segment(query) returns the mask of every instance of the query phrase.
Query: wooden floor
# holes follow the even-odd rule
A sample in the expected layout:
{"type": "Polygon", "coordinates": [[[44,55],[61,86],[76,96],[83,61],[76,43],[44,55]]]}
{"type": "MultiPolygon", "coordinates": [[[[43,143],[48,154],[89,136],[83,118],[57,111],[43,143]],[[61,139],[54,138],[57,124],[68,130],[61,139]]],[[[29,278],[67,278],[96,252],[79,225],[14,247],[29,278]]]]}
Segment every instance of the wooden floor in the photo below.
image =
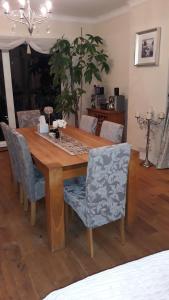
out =
{"type": "Polygon", "coordinates": [[[84,227],[76,217],[73,220],[67,240],[67,245],[64,250],[53,253],[50,252],[48,246],[45,219],[45,209],[43,201],[39,204],[38,209],[37,224],[33,229],[30,225],[29,220],[29,213],[23,213],[23,207],[20,205],[16,189],[10,179],[8,155],[7,152],[0,152],[0,261],[0,300],[17,300],[24,299],[28,300],[41,299],[51,291],[60,288],[94,273],[162,250],[169,249],[169,170],[157,170],[153,167],[148,169],[141,167],[138,168],[138,176],[139,180],[138,193],[138,215],[137,220],[131,231],[127,230],[126,238],[126,242],[124,246],[120,244],[118,223],[110,224],[95,230],[94,234],[95,248],[95,254],[94,259],[90,258],[87,252],[84,227]]]}

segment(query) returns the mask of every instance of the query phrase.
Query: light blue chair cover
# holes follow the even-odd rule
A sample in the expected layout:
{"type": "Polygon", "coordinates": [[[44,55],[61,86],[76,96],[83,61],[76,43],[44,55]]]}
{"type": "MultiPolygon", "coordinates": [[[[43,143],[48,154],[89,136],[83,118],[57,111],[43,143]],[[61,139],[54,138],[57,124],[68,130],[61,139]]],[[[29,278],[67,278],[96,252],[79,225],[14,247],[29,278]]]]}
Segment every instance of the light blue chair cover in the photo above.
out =
{"type": "Polygon", "coordinates": [[[65,202],[73,208],[79,216],[87,228],[94,228],[119,219],[125,216],[126,196],[126,191],[128,170],[131,148],[128,143],[93,149],[89,151],[89,158],[86,181],[81,179],[78,184],[72,181],[65,182],[64,189],[64,194],[65,202]]]}
{"type": "Polygon", "coordinates": [[[0,123],[4,136],[5,140],[6,140],[9,156],[11,165],[12,173],[12,174],[14,178],[17,183],[21,183],[21,178],[19,170],[19,168],[17,160],[17,155],[15,151],[15,149],[12,142],[11,135],[11,129],[6,123],[2,122],[0,123]]]}
{"type": "Polygon", "coordinates": [[[124,126],[120,124],[108,121],[103,121],[102,126],[101,125],[100,137],[106,138],[107,139],[115,143],[120,143],[122,142],[122,138],[124,126]]]}
{"type": "Polygon", "coordinates": [[[97,118],[95,117],[90,116],[86,115],[82,115],[79,126],[79,128],[85,131],[90,133],[95,134],[97,123],[97,118]]]}
{"type": "Polygon", "coordinates": [[[26,197],[30,200],[28,201],[34,202],[44,197],[45,193],[45,181],[43,176],[40,171],[38,171],[36,167],[33,164],[32,158],[26,141],[24,137],[20,134],[14,130],[12,130],[13,142],[14,142],[15,148],[17,155],[17,159],[19,164],[19,168],[21,176],[21,181],[26,197]]]}
{"type": "Polygon", "coordinates": [[[19,111],[18,110],[17,115],[19,126],[20,128],[25,127],[36,127],[38,125],[39,121],[40,114],[40,110],[30,110],[26,111],[19,111]]]}

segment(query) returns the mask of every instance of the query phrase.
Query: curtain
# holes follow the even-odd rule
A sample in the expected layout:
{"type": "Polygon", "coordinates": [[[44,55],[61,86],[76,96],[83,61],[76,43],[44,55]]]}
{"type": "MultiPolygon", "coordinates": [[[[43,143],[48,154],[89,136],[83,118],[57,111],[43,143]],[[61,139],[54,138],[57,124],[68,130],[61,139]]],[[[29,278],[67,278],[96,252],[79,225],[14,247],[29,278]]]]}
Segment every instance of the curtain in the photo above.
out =
{"type": "Polygon", "coordinates": [[[34,50],[43,54],[48,54],[50,50],[51,47],[55,44],[56,40],[55,38],[38,38],[28,37],[24,38],[16,37],[8,37],[0,36],[0,49],[6,51],[8,51],[19,46],[20,45],[25,43],[32,47],[34,50]]]}
{"type": "Polygon", "coordinates": [[[160,149],[157,161],[157,165],[156,166],[158,169],[169,168],[169,102],[168,105],[166,117],[161,140],[160,149]]]}

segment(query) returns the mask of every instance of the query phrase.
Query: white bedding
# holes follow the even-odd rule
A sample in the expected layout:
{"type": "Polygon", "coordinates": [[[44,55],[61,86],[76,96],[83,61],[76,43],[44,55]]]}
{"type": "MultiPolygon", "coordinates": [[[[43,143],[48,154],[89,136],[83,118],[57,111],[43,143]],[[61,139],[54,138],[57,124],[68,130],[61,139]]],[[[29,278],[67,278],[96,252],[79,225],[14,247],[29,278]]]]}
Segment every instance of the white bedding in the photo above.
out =
{"type": "Polygon", "coordinates": [[[131,262],[125,264],[99,273],[86,278],[78,282],[53,292],[46,297],[45,300],[169,300],[169,251],[164,251],[159,253],[131,262]]]}

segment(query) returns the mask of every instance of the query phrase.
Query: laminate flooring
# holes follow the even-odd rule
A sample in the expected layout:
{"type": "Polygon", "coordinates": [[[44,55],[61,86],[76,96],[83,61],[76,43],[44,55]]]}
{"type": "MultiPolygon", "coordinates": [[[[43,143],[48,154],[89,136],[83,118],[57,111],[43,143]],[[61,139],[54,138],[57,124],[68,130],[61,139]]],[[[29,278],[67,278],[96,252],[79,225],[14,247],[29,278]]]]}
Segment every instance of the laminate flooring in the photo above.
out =
{"type": "Polygon", "coordinates": [[[52,253],[50,251],[48,245],[45,218],[45,205],[43,200],[38,202],[37,221],[35,228],[30,226],[30,212],[25,213],[21,204],[20,204],[16,187],[11,180],[9,165],[8,151],[0,152],[0,300],[31,300],[42,299],[51,291],[65,286],[85,277],[98,272],[142,257],[163,250],[169,249],[169,170],[157,170],[153,167],[147,169],[141,166],[138,167],[138,208],[136,221],[132,228],[126,230],[126,242],[123,246],[120,241],[118,222],[106,225],[94,230],[94,250],[95,252],[93,260],[89,257],[86,242],[84,226],[76,216],[72,220],[69,232],[66,236],[66,249],[52,253]]]}

